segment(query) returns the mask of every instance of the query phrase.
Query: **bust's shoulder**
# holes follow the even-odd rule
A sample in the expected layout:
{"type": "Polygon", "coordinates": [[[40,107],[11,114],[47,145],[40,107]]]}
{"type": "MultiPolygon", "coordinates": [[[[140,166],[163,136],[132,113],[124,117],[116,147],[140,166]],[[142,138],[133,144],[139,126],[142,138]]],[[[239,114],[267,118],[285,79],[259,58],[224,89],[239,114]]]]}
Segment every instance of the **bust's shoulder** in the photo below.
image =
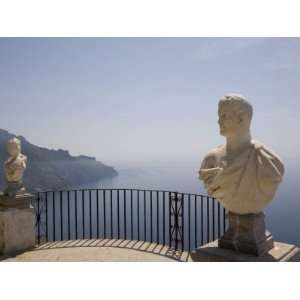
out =
{"type": "MultiPolygon", "coordinates": [[[[262,158],[264,158],[264,162],[271,162],[268,164],[272,165],[272,168],[275,165],[280,173],[283,175],[284,171],[284,166],[283,162],[279,156],[272,150],[264,144],[260,142],[255,141],[255,143],[253,140],[253,145],[257,155],[258,155],[262,158]]],[[[263,164],[266,165],[266,164],[267,163],[263,164]]]]}
{"type": "Polygon", "coordinates": [[[274,151],[269,148],[269,147],[262,143],[261,142],[252,140],[252,142],[251,142],[254,149],[260,152],[262,151],[268,154],[269,155],[273,156],[277,158],[278,157],[274,152],[274,151]]]}
{"type": "Polygon", "coordinates": [[[253,149],[257,150],[267,148],[264,144],[258,141],[254,140],[253,141],[252,139],[251,144],[253,148],[253,149]]]}
{"type": "Polygon", "coordinates": [[[224,153],[225,149],[225,145],[221,145],[217,147],[212,149],[206,154],[205,158],[214,157],[218,157],[222,155],[224,153]]]}
{"type": "Polygon", "coordinates": [[[202,168],[209,168],[216,167],[216,166],[220,160],[220,159],[224,153],[225,149],[225,147],[226,146],[222,145],[215,148],[214,148],[207,153],[203,159],[202,164],[202,168]]]}

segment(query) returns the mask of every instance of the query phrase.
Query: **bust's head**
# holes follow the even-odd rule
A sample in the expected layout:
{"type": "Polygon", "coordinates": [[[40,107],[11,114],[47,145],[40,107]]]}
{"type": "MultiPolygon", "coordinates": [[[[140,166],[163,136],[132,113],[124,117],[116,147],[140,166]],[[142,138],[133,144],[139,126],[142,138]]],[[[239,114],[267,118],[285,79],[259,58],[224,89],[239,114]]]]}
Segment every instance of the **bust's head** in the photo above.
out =
{"type": "Polygon", "coordinates": [[[17,156],[21,154],[21,143],[19,139],[15,137],[9,140],[7,146],[7,151],[10,156],[14,158],[19,157],[17,156]]]}
{"type": "Polygon", "coordinates": [[[220,99],[219,103],[218,112],[219,118],[218,122],[220,127],[220,134],[228,137],[244,133],[249,132],[253,111],[251,104],[248,102],[244,96],[236,94],[227,94],[220,99]]]}

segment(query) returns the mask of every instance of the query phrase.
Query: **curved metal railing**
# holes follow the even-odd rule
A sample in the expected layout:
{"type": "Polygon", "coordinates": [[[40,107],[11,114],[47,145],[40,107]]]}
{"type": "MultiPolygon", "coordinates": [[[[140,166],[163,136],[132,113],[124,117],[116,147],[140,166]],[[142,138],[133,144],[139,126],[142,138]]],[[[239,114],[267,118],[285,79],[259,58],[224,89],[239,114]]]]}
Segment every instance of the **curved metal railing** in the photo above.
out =
{"type": "Polygon", "coordinates": [[[100,188],[98,189],[85,189],[61,191],[47,191],[37,193],[33,203],[36,210],[36,220],[37,242],[39,244],[50,241],[82,239],[118,239],[146,241],[166,245],[177,250],[192,250],[219,237],[226,231],[226,212],[215,199],[206,195],[201,195],[159,190],[127,189],[120,189],[100,188]]]}

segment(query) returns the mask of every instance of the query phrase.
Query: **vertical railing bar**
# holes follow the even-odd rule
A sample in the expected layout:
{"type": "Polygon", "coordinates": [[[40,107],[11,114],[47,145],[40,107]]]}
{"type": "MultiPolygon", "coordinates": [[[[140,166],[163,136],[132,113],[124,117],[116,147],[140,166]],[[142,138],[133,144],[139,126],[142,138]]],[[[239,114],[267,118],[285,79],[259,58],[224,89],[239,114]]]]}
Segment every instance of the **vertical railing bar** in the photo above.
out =
{"type": "Polygon", "coordinates": [[[217,202],[217,206],[218,218],[218,237],[219,239],[221,234],[220,221],[221,221],[220,218],[220,202],[217,202]]]}
{"type": "Polygon", "coordinates": [[[118,228],[117,226],[118,232],[118,239],[120,239],[120,214],[119,209],[120,211],[119,195],[119,188],[117,191],[117,222],[118,228]]]}
{"type": "Polygon", "coordinates": [[[203,197],[201,194],[201,247],[204,243],[204,213],[203,203],[204,199],[203,201],[203,197]]]}
{"type": "Polygon", "coordinates": [[[52,194],[53,206],[53,217],[52,215],[53,219],[53,241],[57,240],[56,239],[56,234],[55,230],[56,232],[55,219],[56,216],[55,211],[55,194],[54,190],[52,194]]]}
{"type": "Polygon", "coordinates": [[[166,243],[166,239],[165,232],[166,228],[165,223],[166,219],[165,221],[166,217],[165,219],[165,192],[163,192],[163,245],[167,244],[166,243]]]}
{"type": "Polygon", "coordinates": [[[82,219],[83,235],[83,239],[85,239],[85,204],[84,206],[85,198],[85,194],[83,189],[82,191],[82,219]]]}
{"type": "Polygon", "coordinates": [[[110,217],[110,225],[111,239],[113,239],[113,209],[112,194],[112,190],[110,190],[110,214],[111,214],[110,217]]]}
{"type": "Polygon", "coordinates": [[[184,209],[184,199],[185,195],[183,194],[181,194],[182,204],[181,202],[182,208],[182,214],[181,221],[182,225],[181,223],[182,229],[181,227],[182,233],[182,249],[180,250],[184,251],[185,239],[184,241],[185,236],[184,231],[185,228],[184,223],[185,220],[184,215],[185,210],[184,209]]]}
{"type": "Polygon", "coordinates": [[[214,198],[211,199],[212,203],[212,230],[213,240],[215,240],[215,202],[214,198]]]}
{"type": "Polygon", "coordinates": [[[104,216],[103,214],[104,226],[104,239],[106,239],[106,195],[105,190],[102,190],[103,198],[103,212],[104,216]]]}
{"type": "Polygon", "coordinates": [[[61,229],[60,227],[61,235],[61,240],[63,240],[63,214],[62,199],[62,191],[60,191],[60,223],[61,227],[60,225],[61,229]]]}
{"type": "Polygon", "coordinates": [[[178,194],[179,193],[175,192],[175,208],[174,217],[175,225],[174,223],[175,229],[175,249],[177,252],[178,248],[178,225],[179,227],[178,220],[179,216],[178,215],[178,194]]]}
{"type": "Polygon", "coordinates": [[[210,225],[209,210],[209,200],[208,196],[206,196],[207,204],[206,202],[207,206],[207,244],[210,240],[209,238],[210,232],[210,225]]]}
{"type": "Polygon", "coordinates": [[[137,190],[137,232],[138,230],[137,235],[137,239],[140,240],[140,202],[139,204],[140,200],[140,192],[141,191],[137,190]]]}
{"type": "Polygon", "coordinates": [[[131,240],[133,240],[133,192],[131,188],[130,193],[130,205],[131,215],[130,213],[131,219],[130,217],[131,223],[131,240]]]}
{"type": "Polygon", "coordinates": [[[89,237],[91,240],[92,236],[92,204],[91,200],[92,196],[91,192],[93,191],[89,190],[89,237]]]}
{"type": "Polygon", "coordinates": [[[223,234],[225,234],[226,230],[226,211],[224,207],[223,209],[223,234]]]}
{"type": "Polygon", "coordinates": [[[77,241],[78,237],[78,212],[77,201],[78,203],[77,198],[77,190],[74,191],[74,197],[75,195],[74,199],[75,203],[74,202],[75,206],[74,204],[75,214],[75,237],[77,241]]]}
{"type": "Polygon", "coordinates": [[[46,217],[45,215],[46,219],[46,242],[50,241],[49,240],[48,231],[48,192],[46,192],[45,195],[46,213],[46,217]]]}
{"type": "Polygon", "coordinates": [[[146,230],[146,192],[145,190],[143,191],[144,197],[144,240],[145,242],[147,237],[146,230]]]}
{"type": "Polygon", "coordinates": [[[152,244],[153,240],[153,210],[152,212],[153,208],[153,202],[152,204],[153,198],[153,192],[151,189],[150,194],[150,239],[152,244]]]}
{"type": "Polygon", "coordinates": [[[42,216],[41,217],[40,206],[40,193],[38,193],[37,196],[37,225],[38,237],[37,235],[38,240],[38,244],[40,244],[40,224],[42,216]]]}
{"type": "Polygon", "coordinates": [[[156,200],[157,208],[156,206],[157,210],[156,209],[157,213],[157,220],[156,218],[157,224],[156,223],[157,227],[157,243],[159,243],[159,191],[157,191],[156,200]]]}
{"type": "Polygon", "coordinates": [[[188,238],[189,252],[191,249],[191,219],[190,215],[191,207],[191,196],[189,193],[188,198],[188,238]]]}
{"type": "Polygon", "coordinates": [[[71,234],[70,221],[70,191],[68,191],[67,194],[67,206],[68,204],[67,208],[68,207],[67,211],[68,217],[68,240],[72,239],[71,238],[71,234]]]}
{"type": "Polygon", "coordinates": [[[123,199],[124,213],[123,211],[124,215],[124,237],[125,241],[127,238],[127,216],[126,218],[127,212],[127,203],[125,202],[127,202],[126,198],[127,200],[126,190],[124,190],[123,193],[123,199]]]}
{"type": "Polygon", "coordinates": [[[96,192],[96,216],[97,220],[96,218],[97,233],[97,237],[99,240],[100,236],[99,221],[99,189],[97,189],[96,192]]]}
{"type": "Polygon", "coordinates": [[[173,228],[171,228],[172,208],[172,195],[169,191],[168,193],[169,203],[169,228],[168,233],[169,231],[169,248],[171,248],[172,244],[172,234],[171,229],[173,228]]]}
{"type": "MultiPolygon", "coordinates": [[[[194,196],[195,208],[194,216],[195,218],[195,248],[199,247],[198,246],[198,233],[197,229],[198,221],[198,215],[197,217],[198,213],[197,206],[198,197],[196,196],[194,196]]],[[[201,229],[202,231],[202,226],[201,229]]]]}

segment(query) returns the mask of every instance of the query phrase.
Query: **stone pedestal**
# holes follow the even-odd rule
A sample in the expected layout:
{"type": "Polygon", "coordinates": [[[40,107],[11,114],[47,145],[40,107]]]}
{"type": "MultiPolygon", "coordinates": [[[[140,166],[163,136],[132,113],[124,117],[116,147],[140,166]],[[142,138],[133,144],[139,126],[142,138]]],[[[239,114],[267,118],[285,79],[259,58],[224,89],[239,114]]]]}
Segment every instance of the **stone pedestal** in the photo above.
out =
{"type": "Polygon", "coordinates": [[[22,181],[18,182],[7,182],[7,186],[4,192],[4,196],[5,195],[12,198],[16,197],[18,195],[24,195],[26,192],[26,190],[22,181]]]}
{"type": "Polygon", "coordinates": [[[220,248],[229,249],[239,252],[244,253],[260,256],[272,249],[274,247],[274,243],[273,238],[270,232],[266,231],[265,224],[265,216],[263,212],[256,214],[249,214],[241,215],[230,212],[228,214],[229,223],[229,227],[225,234],[218,241],[218,245],[220,248]]]}
{"type": "Polygon", "coordinates": [[[33,198],[33,197],[31,194],[27,193],[25,194],[21,194],[11,197],[5,194],[0,194],[0,209],[16,208],[19,209],[26,208],[30,208],[31,206],[31,202],[33,198]]]}
{"type": "Polygon", "coordinates": [[[214,241],[203,246],[192,252],[191,253],[191,260],[195,262],[284,262],[291,261],[293,262],[300,261],[300,249],[294,245],[290,244],[282,243],[278,242],[274,242],[274,247],[270,250],[259,256],[248,254],[243,253],[228,249],[219,248],[217,239],[214,241]]]}
{"type": "Polygon", "coordinates": [[[22,251],[26,249],[31,248],[35,246],[35,214],[34,209],[31,204],[32,195],[28,194],[23,195],[19,195],[14,198],[10,198],[7,196],[0,196],[0,254],[9,254],[22,251]]]}

